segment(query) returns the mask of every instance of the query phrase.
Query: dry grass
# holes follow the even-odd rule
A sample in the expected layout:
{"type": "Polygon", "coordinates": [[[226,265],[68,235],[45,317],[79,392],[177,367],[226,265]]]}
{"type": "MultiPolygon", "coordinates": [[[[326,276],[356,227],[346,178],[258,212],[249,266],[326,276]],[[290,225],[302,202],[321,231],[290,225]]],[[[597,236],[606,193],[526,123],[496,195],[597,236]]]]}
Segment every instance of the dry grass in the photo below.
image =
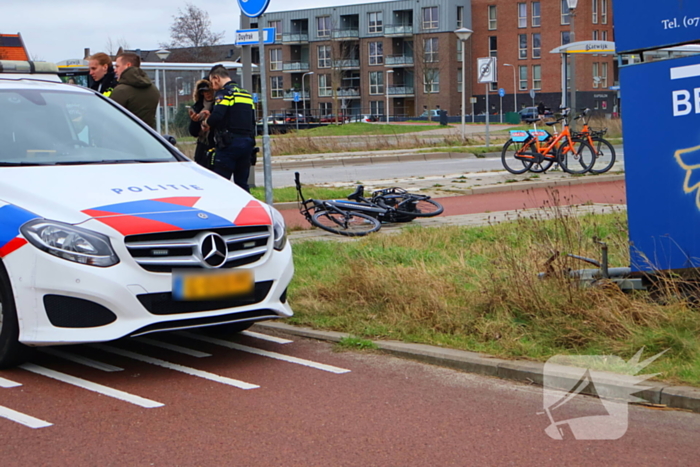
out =
{"type": "Polygon", "coordinates": [[[294,246],[297,275],[289,297],[296,313],[295,322],[371,338],[392,338],[485,352],[508,357],[524,357],[542,360],[559,353],[582,354],[614,354],[629,358],[643,345],[651,353],[671,349],[653,368],[672,380],[700,384],[700,313],[687,294],[681,294],[677,279],[664,280],[654,293],[624,294],[611,282],[601,281],[591,288],[569,278],[568,270],[591,267],[564,255],[568,252],[598,259],[599,249],[591,239],[595,235],[608,241],[611,253],[611,266],[628,265],[626,215],[620,212],[602,216],[573,217],[564,208],[552,207],[551,220],[517,218],[512,223],[476,228],[412,228],[396,236],[378,236],[351,243],[306,242],[294,246]],[[546,281],[536,278],[554,258],[550,263],[553,273],[546,281]]]}

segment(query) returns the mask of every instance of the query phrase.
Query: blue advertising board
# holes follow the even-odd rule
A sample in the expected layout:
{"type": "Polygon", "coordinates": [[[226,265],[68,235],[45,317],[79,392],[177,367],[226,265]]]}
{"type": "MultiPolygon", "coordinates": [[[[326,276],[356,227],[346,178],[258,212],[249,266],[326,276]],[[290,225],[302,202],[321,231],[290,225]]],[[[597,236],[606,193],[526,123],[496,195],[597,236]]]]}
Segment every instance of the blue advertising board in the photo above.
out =
{"type": "Polygon", "coordinates": [[[631,262],[632,271],[646,271],[700,267],[700,55],[684,58],[646,63],[620,68],[622,96],[624,147],[631,262]]]}
{"type": "Polygon", "coordinates": [[[239,6],[243,14],[249,17],[254,18],[258,17],[263,14],[269,5],[270,0],[238,0],[239,6]]]}
{"type": "Polygon", "coordinates": [[[627,53],[641,50],[665,47],[697,41],[700,36],[700,1],[696,0],[614,0],[613,7],[615,22],[615,40],[617,53],[627,53]]]}

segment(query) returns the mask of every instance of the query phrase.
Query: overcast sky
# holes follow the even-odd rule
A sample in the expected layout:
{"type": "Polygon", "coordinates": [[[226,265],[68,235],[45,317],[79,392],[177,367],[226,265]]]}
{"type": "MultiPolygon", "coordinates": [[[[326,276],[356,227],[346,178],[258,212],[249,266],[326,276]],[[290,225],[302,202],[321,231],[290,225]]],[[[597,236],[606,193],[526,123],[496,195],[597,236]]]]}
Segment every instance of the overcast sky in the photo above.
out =
{"type": "MultiPolygon", "coordinates": [[[[84,48],[90,48],[92,53],[105,51],[109,38],[114,43],[126,43],[129,47],[147,50],[158,48],[159,44],[170,40],[169,28],[179,8],[184,10],[185,0],[40,0],[0,0],[0,33],[21,33],[31,58],[56,62],[71,58],[82,58],[84,48]]],[[[223,43],[234,43],[234,31],[238,28],[240,13],[237,0],[191,0],[193,4],[209,13],[214,33],[225,31],[223,43]]],[[[294,10],[319,7],[371,3],[367,0],[297,0],[293,2],[278,0],[271,0],[268,12],[289,10],[292,4],[294,10]]]]}

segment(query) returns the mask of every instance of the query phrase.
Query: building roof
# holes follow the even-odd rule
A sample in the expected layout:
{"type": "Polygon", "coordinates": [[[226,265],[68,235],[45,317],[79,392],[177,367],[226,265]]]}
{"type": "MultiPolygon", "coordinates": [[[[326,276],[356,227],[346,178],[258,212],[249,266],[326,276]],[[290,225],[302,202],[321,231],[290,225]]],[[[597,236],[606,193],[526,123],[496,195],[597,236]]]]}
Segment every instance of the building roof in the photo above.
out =
{"type": "MultiPolygon", "coordinates": [[[[209,46],[198,48],[193,47],[183,48],[168,48],[172,52],[165,62],[181,62],[210,63],[222,61],[234,62],[238,60],[240,56],[240,49],[233,44],[224,44],[220,45],[209,46]]],[[[155,53],[159,50],[143,50],[138,49],[125,51],[138,54],[144,62],[162,62],[155,53]]]]}
{"type": "Polygon", "coordinates": [[[20,34],[0,34],[0,59],[25,61],[29,60],[29,56],[27,52],[20,34]]]}

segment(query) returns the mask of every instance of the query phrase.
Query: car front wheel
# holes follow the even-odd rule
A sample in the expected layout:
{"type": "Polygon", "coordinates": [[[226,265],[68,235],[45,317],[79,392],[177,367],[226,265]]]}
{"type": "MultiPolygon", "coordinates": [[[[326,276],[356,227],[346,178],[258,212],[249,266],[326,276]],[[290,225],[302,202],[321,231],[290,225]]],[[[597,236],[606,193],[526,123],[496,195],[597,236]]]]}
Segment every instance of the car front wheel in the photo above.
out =
{"type": "Polygon", "coordinates": [[[8,368],[22,363],[30,355],[30,349],[19,342],[19,327],[15,304],[14,297],[8,275],[3,265],[0,264],[0,368],[8,368]]]}

